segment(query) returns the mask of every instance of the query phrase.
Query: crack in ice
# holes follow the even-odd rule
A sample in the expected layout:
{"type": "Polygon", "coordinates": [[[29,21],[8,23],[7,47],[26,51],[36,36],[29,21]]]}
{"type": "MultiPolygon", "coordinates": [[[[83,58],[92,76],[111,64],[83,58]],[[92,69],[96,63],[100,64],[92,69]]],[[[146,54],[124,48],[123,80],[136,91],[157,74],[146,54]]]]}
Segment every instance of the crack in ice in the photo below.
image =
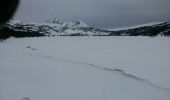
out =
{"type": "Polygon", "coordinates": [[[97,65],[89,63],[81,62],[71,60],[56,58],[54,58],[50,56],[43,55],[39,53],[37,54],[32,54],[32,53],[29,55],[35,55],[49,59],[56,60],[56,61],[60,61],[70,63],[72,63],[84,65],[96,68],[102,70],[113,72],[116,72],[128,78],[129,78],[142,82],[154,87],[161,89],[163,89],[170,92],[170,89],[169,88],[165,88],[155,84],[146,79],[138,77],[132,74],[126,73],[124,70],[116,68],[117,69],[115,69],[104,67],[97,65]]]}

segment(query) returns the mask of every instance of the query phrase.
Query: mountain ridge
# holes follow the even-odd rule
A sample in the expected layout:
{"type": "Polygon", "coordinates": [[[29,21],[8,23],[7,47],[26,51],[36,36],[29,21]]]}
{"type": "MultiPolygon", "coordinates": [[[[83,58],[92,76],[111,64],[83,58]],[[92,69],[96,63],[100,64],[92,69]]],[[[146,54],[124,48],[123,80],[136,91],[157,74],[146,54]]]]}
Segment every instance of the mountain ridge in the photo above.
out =
{"type": "Polygon", "coordinates": [[[119,27],[108,29],[108,30],[112,31],[116,31],[125,30],[137,28],[141,27],[150,26],[156,25],[164,23],[165,22],[152,22],[148,23],[140,24],[129,26],[123,27],[119,27]]]}
{"type": "Polygon", "coordinates": [[[69,22],[59,20],[55,18],[53,19],[48,20],[44,23],[24,23],[18,20],[18,21],[14,20],[7,23],[1,31],[0,29],[0,38],[7,38],[11,36],[18,37],[24,37],[51,36],[159,36],[157,35],[166,36],[170,36],[170,22],[157,22],[153,24],[138,25],[138,27],[136,26],[137,27],[122,28],[118,30],[103,29],[95,28],[88,25],[81,21],[77,21],[69,22]]]}

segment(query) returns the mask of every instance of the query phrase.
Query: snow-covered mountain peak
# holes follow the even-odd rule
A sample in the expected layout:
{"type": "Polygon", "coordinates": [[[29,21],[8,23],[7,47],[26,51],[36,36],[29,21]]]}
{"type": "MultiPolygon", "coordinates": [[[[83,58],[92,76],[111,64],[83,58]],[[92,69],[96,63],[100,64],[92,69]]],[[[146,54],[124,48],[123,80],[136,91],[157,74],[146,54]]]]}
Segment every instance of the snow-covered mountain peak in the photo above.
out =
{"type": "Polygon", "coordinates": [[[58,26],[62,26],[63,28],[63,26],[70,27],[90,27],[82,21],[63,21],[56,18],[54,18],[47,21],[47,23],[53,24],[58,26]]]}
{"type": "Polygon", "coordinates": [[[89,27],[87,24],[82,21],[73,21],[72,23],[77,26],[84,27],[89,27]]]}
{"type": "Polygon", "coordinates": [[[57,24],[61,24],[61,26],[64,22],[56,18],[51,19],[47,20],[47,23],[57,24]]]}

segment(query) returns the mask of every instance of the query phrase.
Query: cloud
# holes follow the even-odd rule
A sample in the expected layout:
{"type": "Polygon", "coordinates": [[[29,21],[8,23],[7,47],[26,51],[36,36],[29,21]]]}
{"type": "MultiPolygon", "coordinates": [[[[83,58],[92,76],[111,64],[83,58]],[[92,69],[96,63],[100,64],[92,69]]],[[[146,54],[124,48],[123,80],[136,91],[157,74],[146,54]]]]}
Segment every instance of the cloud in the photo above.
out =
{"type": "Polygon", "coordinates": [[[169,14],[170,5],[169,7],[170,1],[168,0],[22,0],[18,11],[15,17],[16,19],[20,19],[26,21],[41,21],[46,20],[51,17],[57,17],[58,19],[69,20],[81,20],[87,22],[87,23],[96,27],[102,27],[123,26],[129,26],[129,25],[145,23],[153,21],[165,21],[170,20],[170,12],[169,14]]]}

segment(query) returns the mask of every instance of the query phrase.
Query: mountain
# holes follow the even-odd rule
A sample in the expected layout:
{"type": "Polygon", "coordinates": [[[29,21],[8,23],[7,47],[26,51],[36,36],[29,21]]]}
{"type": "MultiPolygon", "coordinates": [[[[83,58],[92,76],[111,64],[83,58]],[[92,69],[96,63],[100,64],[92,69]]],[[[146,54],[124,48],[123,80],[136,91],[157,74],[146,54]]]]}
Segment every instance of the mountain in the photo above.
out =
{"type": "Polygon", "coordinates": [[[116,31],[125,30],[137,28],[149,26],[157,25],[162,23],[164,22],[150,22],[152,23],[148,23],[136,25],[128,27],[123,27],[108,29],[111,31],[116,31]]]}
{"type": "Polygon", "coordinates": [[[55,18],[49,20],[44,23],[25,23],[18,21],[11,21],[6,24],[3,29],[0,30],[0,38],[7,38],[11,36],[18,37],[28,37],[47,36],[155,36],[159,35],[164,36],[169,36],[170,34],[170,22],[163,22],[151,24],[143,25],[138,25],[138,27],[123,28],[118,30],[112,29],[113,30],[107,29],[100,29],[88,26],[88,25],[81,21],[77,21],[69,22],[62,21],[55,18]]]}
{"type": "Polygon", "coordinates": [[[170,22],[163,22],[161,23],[157,23],[153,24],[153,23],[150,24],[140,25],[133,27],[124,28],[117,30],[111,30],[114,31],[110,34],[108,35],[110,36],[155,36],[159,35],[164,36],[170,36],[170,22]]]}
{"type": "Polygon", "coordinates": [[[78,27],[89,27],[87,24],[81,21],[65,22],[60,20],[59,20],[57,18],[51,19],[46,22],[49,23],[54,24],[59,26],[57,27],[65,27],[63,26],[67,27],[65,26],[69,27],[73,27],[71,28],[78,27]]]}

